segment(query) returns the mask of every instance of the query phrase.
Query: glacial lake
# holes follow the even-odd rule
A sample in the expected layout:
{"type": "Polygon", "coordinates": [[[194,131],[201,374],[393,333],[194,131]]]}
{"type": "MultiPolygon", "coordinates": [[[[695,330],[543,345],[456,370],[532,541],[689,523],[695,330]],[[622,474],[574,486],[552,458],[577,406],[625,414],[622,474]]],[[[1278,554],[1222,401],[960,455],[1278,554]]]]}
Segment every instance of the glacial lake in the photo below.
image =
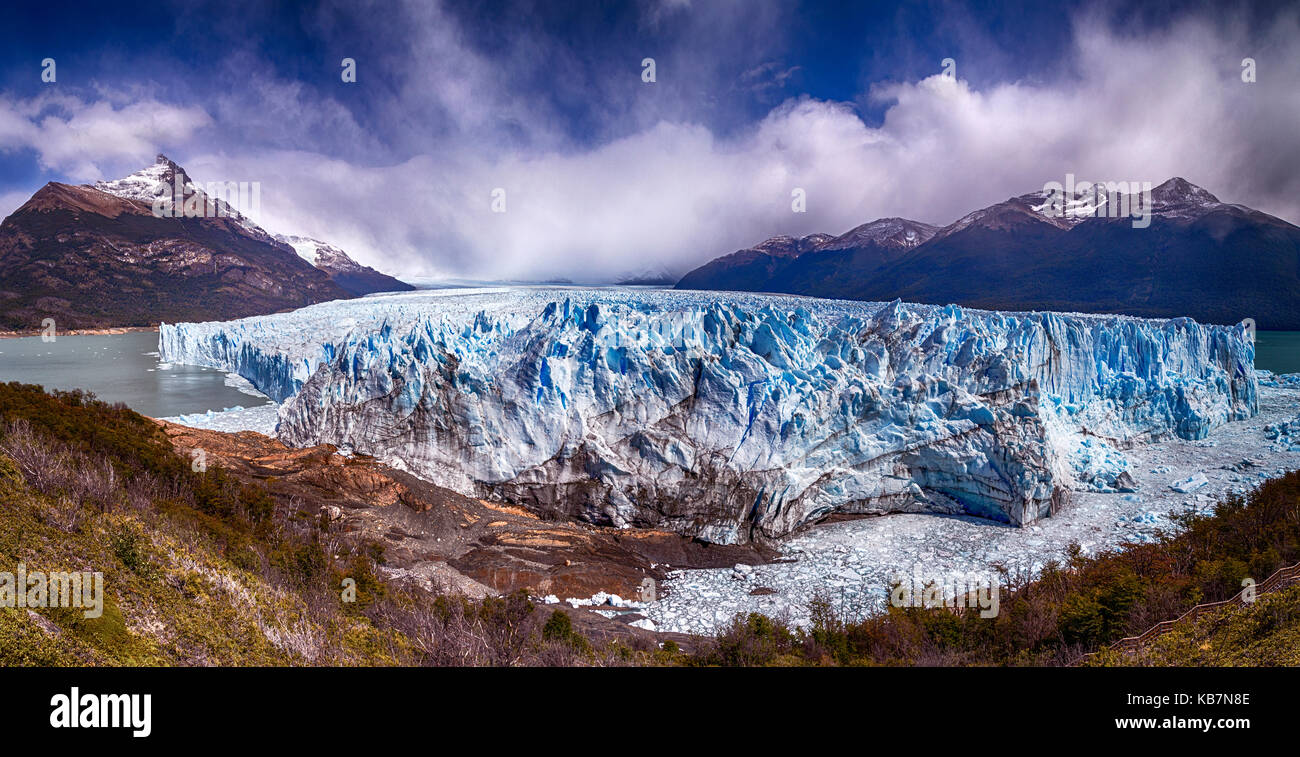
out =
{"type": "Polygon", "coordinates": [[[1271,371],[1279,374],[1300,372],[1300,331],[1256,331],[1256,368],[1271,371]]]}
{"type": "MultiPolygon", "coordinates": [[[[46,389],[85,389],[107,402],[120,402],[149,417],[166,417],[239,407],[249,408],[266,404],[266,398],[238,390],[224,372],[200,367],[160,363],[157,353],[157,332],[132,332],[123,334],[58,336],[54,342],[43,342],[40,336],[0,340],[0,380],[43,385],[46,389]]],[[[1261,331],[1257,333],[1256,367],[1279,373],[1300,372],[1300,332],[1261,331]]]]}
{"type": "Polygon", "coordinates": [[[47,389],[81,389],[90,391],[105,402],[121,402],[141,414],[153,417],[166,417],[242,406],[246,408],[264,405],[268,399],[238,390],[222,371],[192,366],[161,364],[158,358],[158,333],[143,331],[105,335],[59,335],[53,342],[44,342],[40,336],[0,339],[0,382],[16,381],[43,386],[47,389]]]}

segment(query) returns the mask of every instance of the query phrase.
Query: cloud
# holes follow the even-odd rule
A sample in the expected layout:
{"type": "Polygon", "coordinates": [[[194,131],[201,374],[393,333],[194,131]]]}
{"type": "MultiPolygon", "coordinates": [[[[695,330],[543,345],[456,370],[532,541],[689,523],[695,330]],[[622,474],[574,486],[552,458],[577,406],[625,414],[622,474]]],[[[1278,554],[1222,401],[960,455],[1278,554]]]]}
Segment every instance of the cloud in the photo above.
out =
{"type": "Polygon", "coordinates": [[[0,193],[0,219],[6,217],[25,203],[30,197],[31,192],[23,191],[12,191],[8,192],[0,193]]]}
{"type": "MultiPolygon", "coordinates": [[[[1300,119],[1300,94],[1282,72],[1300,70],[1300,52],[1286,42],[1300,32],[1293,14],[1278,18],[1264,38],[1250,39],[1241,27],[1191,20],[1135,39],[1091,18],[1077,20],[1073,48],[1061,51],[1061,72],[1049,83],[1008,82],[981,89],[937,75],[915,82],[880,83],[869,96],[888,104],[882,123],[868,126],[850,105],[804,97],[785,101],[752,127],[725,138],[690,120],[662,120],[632,133],[585,149],[496,149],[464,135],[491,121],[497,107],[464,108],[462,136],[435,158],[415,158],[387,167],[359,167],[303,153],[261,155],[256,161],[312,176],[312,190],[292,190],[288,204],[265,198],[277,221],[353,245],[358,255],[391,269],[426,274],[604,280],[659,267],[675,273],[774,234],[838,233],[877,217],[899,215],[939,224],[1073,173],[1082,178],[1160,182],[1179,174],[1230,200],[1300,221],[1300,146],[1284,132],[1300,119]],[[1256,56],[1261,74],[1256,84],[1242,83],[1240,60],[1256,56]],[[489,194],[497,186],[506,190],[507,212],[492,213],[489,194]],[[793,214],[789,200],[795,187],[807,193],[807,214],[793,214]]],[[[465,99],[485,74],[480,62],[464,64],[468,82],[465,99]]]]}
{"type": "Polygon", "coordinates": [[[213,121],[201,107],[171,105],[147,98],[124,104],[107,99],[88,100],[66,95],[41,95],[23,100],[0,99],[0,143],[4,150],[30,149],[34,151],[41,167],[79,181],[89,181],[104,177],[105,163],[150,161],[160,145],[185,143],[213,121]]]}
{"type": "MultiPolygon", "coordinates": [[[[685,85],[698,80],[731,91],[794,73],[773,36],[781,19],[766,16],[744,35],[756,53],[730,73],[722,63],[734,51],[695,44],[658,53],[660,82],[647,86],[638,79],[641,54],[590,61],[541,34],[525,30],[501,42],[499,55],[477,50],[455,17],[435,5],[408,5],[401,26],[413,30],[360,69],[359,81],[376,67],[397,70],[383,87],[365,91],[371,106],[358,117],[342,95],[325,98],[267,72],[247,93],[217,99],[215,133],[239,138],[199,142],[207,113],[149,100],[117,106],[77,101],[62,104],[61,117],[37,116],[46,106],[0,107],[0,137],[39,148],[42,162],[90,175],[107,153],[152,155],[153,143],[190,137],[180,158],[197,180],[257,180],[263,183],[261,223],[274,231],[312,235],[337,243],[363,262],[395,273],[493,278],[563,278],[597,282],[660,269],[676,273],[776,234],[839,233],[876,217],[903,216],[938,224],[1072,174],[1090,180],[1161,181],[1178,174],[1229,200],[1300,222],[1300,145],[1289,132],[1300,119],[1300,91],[1286,74],[1300,69],[1297,12],[1280,13],[1262,34],[1225,19],[1191,18],[1137,34],[1088,15],[1074,19],[1072,43],[1048,69],[982,87],[936,75],[916,81],[878,82],[864,95],[884,116],[868,124],[853,104],[803,96],[785,100],[748,125],[723,130],[697,114],[710,106],[685,85]],[[565,127],[565,108],[587,108],[592,132],[581,139],[565,127]],[[1240,62],[1256,58],[1259,81],[1243,83],[1240,62]],[[490,202],[494,188],[506,190],[506,213],[494,213],[490,202]],[[791,191],[806,191],[807,213],[791,212],[791,191]],[[280,122],[288,136],[257,140],[280,122]]],[[[645,5],[643,24],[693,23],[679,38],[695,42],[715,36],[718,18],[685,3],[645,5]]],[[[979,69],[980,61],[966,55],[957,72],[979,69]]]]}

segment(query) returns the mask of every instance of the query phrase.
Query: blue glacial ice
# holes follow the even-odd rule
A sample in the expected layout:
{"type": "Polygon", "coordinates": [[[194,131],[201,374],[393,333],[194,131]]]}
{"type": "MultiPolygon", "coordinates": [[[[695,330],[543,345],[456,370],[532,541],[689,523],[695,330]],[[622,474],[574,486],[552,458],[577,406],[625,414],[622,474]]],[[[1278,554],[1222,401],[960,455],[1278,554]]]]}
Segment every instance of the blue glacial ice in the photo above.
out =
{"type": "Polygon", "coordinates": [[[1123,449],[1168,436],[1200,440],[1220,424],[1253,416],[1258,406],[1253,346],[1244,326],[1207,326],[1188,319],[1162,320],[1052,313],[1004,313],[901,303],[864,303],[733,293],[523,287],[408,293],[321,304],[288,313],[221,323],[163,325],[159,336],[162,359],[234,371],[281,404],[278,436],[291,445],[331,443],[367,453],[466,494],[518,503],[546,513],[615,526],[657,526],[720,543],[779,537],[833,513],[935,512],[968,513],[1021,526],[1052,514],[1077,490],[1109,491],[1128,464],[1123,449]]]}

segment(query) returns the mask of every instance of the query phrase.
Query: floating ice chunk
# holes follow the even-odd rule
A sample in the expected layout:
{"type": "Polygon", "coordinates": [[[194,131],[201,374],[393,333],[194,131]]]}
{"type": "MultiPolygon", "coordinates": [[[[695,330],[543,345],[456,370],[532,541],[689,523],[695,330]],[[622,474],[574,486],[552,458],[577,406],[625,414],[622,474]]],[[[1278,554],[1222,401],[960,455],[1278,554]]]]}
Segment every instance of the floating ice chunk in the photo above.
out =
{"type": "Polygon", "coordinates": [[[1197,473],[1189,477],[1172,483],[1170,487],[1173,491],[1186,494],[1193,492],[1209,483],[1207,477],[1202,473],[1197,473]]]}

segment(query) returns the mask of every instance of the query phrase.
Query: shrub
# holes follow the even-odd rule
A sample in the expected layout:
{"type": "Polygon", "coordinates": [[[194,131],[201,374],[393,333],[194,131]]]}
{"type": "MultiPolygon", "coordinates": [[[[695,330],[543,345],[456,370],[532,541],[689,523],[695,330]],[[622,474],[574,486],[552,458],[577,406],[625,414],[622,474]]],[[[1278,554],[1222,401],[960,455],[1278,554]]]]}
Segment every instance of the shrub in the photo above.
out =
{"type": "Polygon", "coordinates": [[[708,659],[709,663],[727,666],[760,666],[772,664],[778,656],[792,652],[796,638],[784,624],[758,613],[750,613],[746,615],[737,614],[728,627],[715,641],[714,649],[708,659]]]}
{"type": "Polygon", "coordinates": [[[7,455],[0,453],[0,489],[18,490],[24,487],[24,480],[21,472],[17,464],[7,455]]]}
{"type": "Polygon", "coordinates": [[[138,574],[146,574],[149,569],[149,562],[142,545],[143,538],[132,528],[124,524],[110,532],[108,542],[110,550],[125,567],[138,574]]]}

